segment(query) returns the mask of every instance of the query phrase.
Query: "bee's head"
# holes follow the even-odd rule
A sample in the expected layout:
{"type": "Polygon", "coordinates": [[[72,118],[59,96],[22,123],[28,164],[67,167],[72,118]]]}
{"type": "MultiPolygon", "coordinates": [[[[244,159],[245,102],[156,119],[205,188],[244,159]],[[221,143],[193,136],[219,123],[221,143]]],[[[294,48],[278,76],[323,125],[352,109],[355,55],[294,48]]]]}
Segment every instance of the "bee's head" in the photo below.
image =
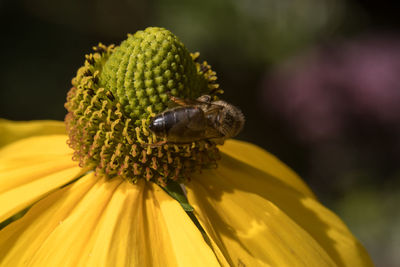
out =
{"type": "Polygon", "coordinates": [[[226,137],[224,138],[230,138],[234,137],[239,134],[242,130],[244,126],[245,120],[245,118],[241,110],[233,105],[228,103],[224,101],[214,101],[215,104],[223,106],[223,108],[220,115],[220,129],[221,133],[226,137]]]}

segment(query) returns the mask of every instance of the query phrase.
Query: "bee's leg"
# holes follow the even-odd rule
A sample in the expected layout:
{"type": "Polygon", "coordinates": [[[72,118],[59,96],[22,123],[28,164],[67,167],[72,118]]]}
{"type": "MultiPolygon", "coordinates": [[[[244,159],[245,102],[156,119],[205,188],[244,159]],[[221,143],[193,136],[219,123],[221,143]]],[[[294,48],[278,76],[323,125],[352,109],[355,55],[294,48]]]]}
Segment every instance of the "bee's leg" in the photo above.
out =
{"type": "Polygon", "coordinates": [[[220,137],[216,138],[214,138],[209,140],[209,141],[213,141],[215,144],[219,145],[223,145],[225,141],[225,139],[220,137]]]}
{"type": "Polygon", "coordinates": [[[162,140],[164,141],[160,141],[156,143],[152,144],[145,144],[147,143],[141,144],[143,147],[150,147],[152,148],[159,147],[167,143],[167,140],[162,140]]]}
{"type": "Polygon", "coordinates": [[[169,96],[171,100],[172,101],[178,105],[181,106],[186,106],[190,104],[187,100],[180,98],[178,98],[174,96],[171,95],[169,96]]]}
{"type": "Polygon", "coordinates": [[[171,94],[170,92],[167,92],[167,94],[171,101],[172,101],[176,104],[180,106],[184,106],[193,105],[199,104],[198,101],[187,99],[179,98],[172,95],[171,94]]]}
{"type": "Polygon", "coordinates": [[[212,99],[211,96],[207,95],[203,95],[199,97],[195,100],[202,103],[204,103],[211,104],[212,100],[211,102],[212,99]]]}

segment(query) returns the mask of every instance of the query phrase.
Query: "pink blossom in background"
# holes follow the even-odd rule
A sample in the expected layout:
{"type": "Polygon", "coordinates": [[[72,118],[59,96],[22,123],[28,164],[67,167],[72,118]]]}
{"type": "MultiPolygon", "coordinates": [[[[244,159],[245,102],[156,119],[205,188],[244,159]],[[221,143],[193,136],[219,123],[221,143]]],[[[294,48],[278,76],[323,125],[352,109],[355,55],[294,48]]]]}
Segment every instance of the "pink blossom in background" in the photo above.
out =
{"type": "Polygon", "coordinates": [[[266,77],[263,86],[263,106],[267,112],[272,112],[283,118],[302,140],[313,142],[340,138],[356,127],[355,123],[361,122],[374,127],[383,127],[391,131],[400,131],[400,37],[388,36],[370,36],[340,43],[332,43],[328,46],[320,47],[286,62],[266,77]]]}

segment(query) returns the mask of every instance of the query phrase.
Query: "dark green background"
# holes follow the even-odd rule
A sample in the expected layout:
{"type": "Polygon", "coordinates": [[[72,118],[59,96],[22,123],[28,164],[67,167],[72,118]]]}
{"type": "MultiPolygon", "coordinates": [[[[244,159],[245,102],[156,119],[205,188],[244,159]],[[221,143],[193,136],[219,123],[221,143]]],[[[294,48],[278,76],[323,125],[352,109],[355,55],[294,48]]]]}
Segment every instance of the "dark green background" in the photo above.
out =
{"type": "Polygon", "coordinates": [[[350,135],[346,132],[337,139],[316,143],[304,142],[291,126],[291,122],[274,110],[268,108],[268,102],[263,102],[263,91],[270,89],[264,85],[269,76],[284,63],[317,47],[343,41],[356,39],[362,35],[388,34],[397,37],[400,21],[398,17],[399,5],[394,2],[336,0],[305,0],[301,1],[279,0],[234,0],[170,1],[164,0],[140,1],[118,0],[54,1],[48,0],[4,1],[0,2],[1,44],[0,95],[0,117],[15,120],[53,119],[62,121],[66,113],[63,105],[72,78],[84,61],[84,57],[98,42],[119,44],[128,34],[152,26],[163,26],[175,33],[191,51],[200,51],[202,58],[207,60],[217,72],[220,85],[225,91],[224,99],[242,108],[247,120],[245,128],[238,138],[255,143],[276,155],[302,176],[311,186],[323,203],[339,214],[371,253],[377,266],[400,266],[400,252],[399,173],[397,153],[391,153],[392,142],[399,139],[398,132],[368,131],[380,127],[371,119],[371,125],[362,129],[355,123],[350,135]],[[356,159],[343,164],[343,160],[337,152],[320,159],[314,152],[321,146],[346,147],[349,143],[352,147],[349,157],[356,159]]]}

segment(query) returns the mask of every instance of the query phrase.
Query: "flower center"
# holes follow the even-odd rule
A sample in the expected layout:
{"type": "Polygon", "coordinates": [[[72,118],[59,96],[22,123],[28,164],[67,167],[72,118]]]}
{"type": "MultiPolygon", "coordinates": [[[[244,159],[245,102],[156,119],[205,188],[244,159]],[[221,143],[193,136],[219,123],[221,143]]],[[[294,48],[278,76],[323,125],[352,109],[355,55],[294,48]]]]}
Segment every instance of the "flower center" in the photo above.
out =
{"type": "Polygon", "coordinates": [[[73,86],[69,92],[65,106],[68,111],[65,121],[69,135],[68,144],[75,150],[73,159],[79,161],[81,166],[93,166],[97,173],[102,173],[111,178],[117,175],[134,182],[141,177],[164,185],[170,180],[181,182],[188,179],[188,174],[199,169],[216,165],[218,150],[214,142],[207,140],[181,144],[171,143],[157,136],[148,129],[151,118],[172,106],[171,95],[183,99],[195,99],[202,95],[210,95],[215,101],[222,92],[216,83],[215,73],[206,62],[201,63],[197,62],[199,54],[190,54],[176,36],[164,29],[152,27],[129,36],[119,47],[99,45],[94,48],[94,53],[87,55],[84,66],[80,68],[72,82],[73,86]]]}

